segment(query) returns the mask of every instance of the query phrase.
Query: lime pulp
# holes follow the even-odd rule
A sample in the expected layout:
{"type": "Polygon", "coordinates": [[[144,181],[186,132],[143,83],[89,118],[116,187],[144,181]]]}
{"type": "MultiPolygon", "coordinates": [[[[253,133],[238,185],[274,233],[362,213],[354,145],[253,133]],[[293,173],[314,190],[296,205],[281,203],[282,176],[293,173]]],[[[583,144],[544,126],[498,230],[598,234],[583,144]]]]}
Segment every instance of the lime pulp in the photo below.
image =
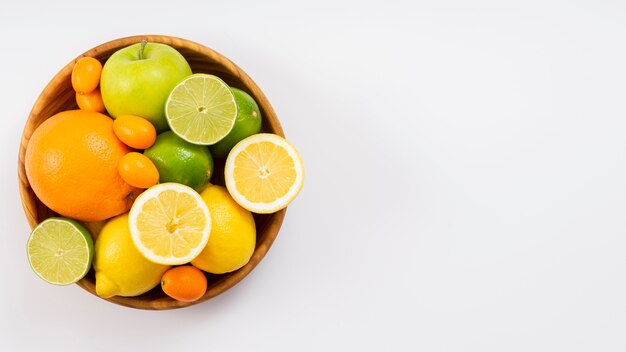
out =
{"type": "Polygon", "coordinates": [[[31,233],[27,243],[27,255],[32,269],[40,278],[49,283],[57,285],[68,285],[76,282],[83,278],[90,269],[93,258],[93,241],[89,231],[76,221],[64,218],[54,217],[45,220],[35,227],[31,233]]]}
{"type": "Polygon", "coordinates": [[[226,83],[216,76],[207,74],[195,74],[188,77],[176,86],[169,95],[165,108],[167,121],[172,131],[188,142],[201,145],[211,145],[219,141],[227,135],[233,127],[237,116],[237,107],[234,95],[226,83]]]}

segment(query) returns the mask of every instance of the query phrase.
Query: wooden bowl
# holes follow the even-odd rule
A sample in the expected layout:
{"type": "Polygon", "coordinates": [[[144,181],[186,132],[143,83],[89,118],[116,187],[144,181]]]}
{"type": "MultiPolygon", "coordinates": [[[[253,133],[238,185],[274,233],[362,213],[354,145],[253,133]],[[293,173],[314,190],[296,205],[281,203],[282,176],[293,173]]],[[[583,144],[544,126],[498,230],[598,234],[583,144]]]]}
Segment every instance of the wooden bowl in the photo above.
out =
{"type": "MultiPolygon", "coordinates": [[[[167,44],[177,49],[188,61],[194,73],[210,73],[218,76],[231,86],[239,88],[249,93],[258,103],[263,118],[262,131],[269,132],[284,136],[280,123],[271,105],[263,93],[250,77],[240,68],[224,56],[211,49],[197,43],[184,39],[159,35],[140,35],[113,40],[98,46],[77,57],[58,72],[45,88],[35,103],[25,125],[19,150],[18,171],[20,195],[28,223],[33,228],[41,221],[57,214],[45,206],[37,197],[31,188],[25,172],[24,160],[26,148],[31,135],[41,123],[58,112],[77,108],[74,92],[71,85],[71,73],[76,61],[85,56],[97,58],[102,64],[117,50],[142,41],[154,42],[167,44]]],[[[256,248],[248,264],[236,271],[221,275],[207,274],[208,288],[204,296],[195,302],[187,303],[174,300],[163,293],[159,286],[144,294],[136,297],[125,297],[115,296],[106,300],[114,303],[138,309],[158,310],[178,308],[192,305],[205,301],[222,293],[236,284],[252,271],[266,254],[277,235],[285,215],[286,209],[275,213],[264,215],[254,214],[257,233],[256,248]]],[[[77,283],[82,288],[97,296],[95,292],[95,277],[93,267],[88,275],[77,283]]],[[[215,172],[211,183],[224,185],[223,174],[223,160],[215,159],[215,172]]],[[[95,238],[104,223],[85,223],[95,238]]]]}

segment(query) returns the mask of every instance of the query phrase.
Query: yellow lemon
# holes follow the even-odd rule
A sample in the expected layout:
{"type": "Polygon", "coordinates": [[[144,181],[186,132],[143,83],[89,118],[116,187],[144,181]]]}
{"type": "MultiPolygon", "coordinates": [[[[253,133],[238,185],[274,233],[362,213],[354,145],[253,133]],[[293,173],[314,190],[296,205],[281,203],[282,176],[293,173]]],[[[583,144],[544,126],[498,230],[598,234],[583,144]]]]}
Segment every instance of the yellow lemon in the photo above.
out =
{"type": "Polygon", "coordinates": [[[158,285],[163,274],[170,266],[156,264],[148,260],[138,251],[133,242],[129,228],[129,218],[127,213],[112,219],[105,224],[95,242],[95,252],[94,265],[96,281],[96,293],[103,298],[108,298],[115,295],[124,296],[136,296],[146,292],[158,285]]]}
{"type": "Polygon", "coordinates": [[[200,194],[210,211],[212,226],[208,242],[202,251],[191,263],[195,266],[209,273],[220,274],[236,270],[248,263],[254,251],[256,242],[256,231],[254,219],[251,213],[237,204],[224,187],[209,184],[200,194]]]}
{"type": "Polygon", "coordinates": [[[293,145],[283,138],[275,134],[261,133],[247,137],[234,146],[230,152],[225,163],[225,182],[228,190],[238,204],[255,213],[272,213],[287,207],[295,198],[301,190],[304,180],[304,169],[301,157],[293,145]]]}
{"type": "Polygon", "coordinates": [[[198,255],[205,246],[209,238],[211,226],[211,218],[206,204],[197,192],[185,185],[174,183],[162,183],[151,187],[142,193],[135,201],[129,213],[129,223],[130,231],[134,244],[144,257],[153,262],[165,265],[178,265],[188,263],[198,255]]]}

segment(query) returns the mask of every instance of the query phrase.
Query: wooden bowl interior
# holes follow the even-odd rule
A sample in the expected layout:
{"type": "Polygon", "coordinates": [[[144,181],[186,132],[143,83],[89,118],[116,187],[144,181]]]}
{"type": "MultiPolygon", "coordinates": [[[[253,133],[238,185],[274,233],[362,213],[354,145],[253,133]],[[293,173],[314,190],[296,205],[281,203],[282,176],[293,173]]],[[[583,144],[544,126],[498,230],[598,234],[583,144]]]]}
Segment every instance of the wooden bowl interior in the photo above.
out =
{"type": "MultiPolygon", "coordinates": [[[[258,103],[263,118],[262,131],[269,132],[284,136],[280,123],[273,109],[264,94],[246,73],[228,59],[213,50],[196,43],[179,38],[155,35],[144,35],[118,39],[101,45],[90,50],[79,56],[63,68],[47,85],[34,105],[24,128],[19,152],[18,169],[20,195],[27,219],[32,229],[45,218],[58,215],[48,208],[39,200],[30,187],[24,168],[24,158],[28,141],[37,127],[48,118],[59,112],[77,108],[74,92],[71,85],[71,72],[76,61],[84,56],[95,57],[103,63],[117,50],[144,40],[167,44],[177,49],[188,61],[194,73],[209,73],[218,76],[231,86],[239,88],[249,93],[258,103]]],[[[275,213],[266,215],[254,214],[257,231],[257,241],[255,251],[249,263],[235,272],[220,275],[206,274],[208,282],[207,292],[200,300],[193,302],[180,302],[172,299],[165,295],[158,286],[145,294],[135,297],[125,297],[115,296],[106,300],[114,303],[135,308],[156,310],[178,308],[193,305],[207,300],[218,295],[233,286],[246,276],[261,260],[269,249],[277,235],[285,215],[286,209],[275,213]]],[[[87,276],[76,284],[95,295],[95,276],[92,268],[87,276]]],[[[224,185],[223,172],[223,160],[215,158],[215,171],[211,183],[224,185]]],[[[85,224],[96,238],[104,222],[85,224]]]]}

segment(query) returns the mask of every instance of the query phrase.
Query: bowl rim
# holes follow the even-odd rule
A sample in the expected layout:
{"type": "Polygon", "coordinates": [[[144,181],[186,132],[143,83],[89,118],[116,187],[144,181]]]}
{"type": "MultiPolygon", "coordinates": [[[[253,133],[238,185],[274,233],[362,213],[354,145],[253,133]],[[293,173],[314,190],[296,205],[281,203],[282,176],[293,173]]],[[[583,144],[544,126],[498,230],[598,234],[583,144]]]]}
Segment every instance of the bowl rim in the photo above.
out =
{"type": "MultiPolygon", "coordinates": [[[[212,60],[226,69],[230,75],[237,78],[254,98],[263,111],[264,124],[270,124],[273,133],[285,137],[282,127],[270,102],[254,81],[238,66],[225,56],[210,48],[196,42],[184,38],[155,34],[146,34],[123,37],[111,40],[96,46],[79,55],[63,67],[46,85],[35,102],[23,127],[18,156],[18,184],[22,206],[31,230],[39,223],[38,213],[47,209],[41,202],[31,189],[26,175],[24,163],[25,152],[30,138],[35,129],[50,116],[39,118],[46,100],[67,81],[76,62],[83,57],[97,57],[103,53],[117,50],[144,40],[151,42],[167,44],[177,49],[184,48],[212,60]]],[[[95,284],[86,277],[75,283],[80,287],[99,298],[123,306],[140,309],[151,310],[162,310],[179,308],[191,306],[208,300],[226,291],[236,285],[254,269],[264,257],[269,250],[277,236],[286,213],[286,208],[270,215],[263,230],[265,236],[263,242],[257,242],[253,255],[245,266],[233,272],[225,274],[216,281],[199,300],[192,302],[182,302],[171,299],[164,294],[160,297],[152,300],[141,300],[142,295],[134,297],[114,296],[110,298],[102,298],[95,293],[95,284]]]]}

